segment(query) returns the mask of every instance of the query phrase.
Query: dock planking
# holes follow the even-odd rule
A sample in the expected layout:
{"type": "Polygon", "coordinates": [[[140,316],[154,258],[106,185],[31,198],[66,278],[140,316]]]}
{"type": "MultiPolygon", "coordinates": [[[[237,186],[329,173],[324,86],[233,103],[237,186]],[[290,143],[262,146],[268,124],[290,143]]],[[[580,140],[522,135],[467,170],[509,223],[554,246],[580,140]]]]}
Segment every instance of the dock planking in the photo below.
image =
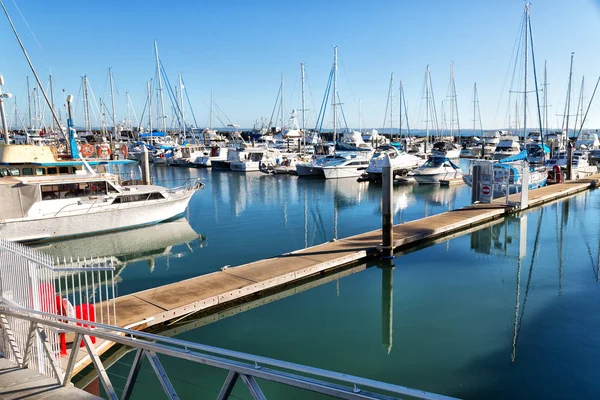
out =
{"type": "MultiPolygon", "coordinates": [[[[378,254],[381,241],[381,229],[364,233],[242,265],[135,293],[119,297],[115,301],[119,326],[135,329],[145,329],[188,317],[196,313],[220,306],[226,306],[249,300],[267,290],[283,289],[288,285],[321,273],[345,266],[378,254]]],[[[456,236],[475,230],[477,226],[502,218],[519,210],[505,204],[505,199],[498,199],[489,204],[476,204],[394,226],[394,249],[403,250],[454,234],[456,236]]],[[[529,191],[529,208],[536,206],[596,187],[600,182],[600,173],[586,178],[529,191]]],[[[76,371],[80,371],[87,363],[84,356],[77,364],[76,371]]],[[[518,201],[518,195],[510,195],[509,202],[518,201]]]]}
{"type": "MultiPolygon", "coordinates": [[[[144,326],[157,325],[202,310],[253,295],[265,290],[291,283],[328,270],[344,266],[377,254],[381,241],[381,232],[379,229],[262,260],[185,280],[117,298],[117,319],[122,327],[146,319],[144,326]]],[[[395,249],[418,244],[420,242],[434,239],[503,217],[516,210],[500,201],[496,201],[490,204],[477,204],[394,226],[394,245],[395,249]]],[[[587,178],[541,188],[529,192],[529,208],[597,186],[600,180],[600,173],[587,178]]],[[[514,201],[518,200],[518,195],[510,195],[509,200],[514,201]]]]}

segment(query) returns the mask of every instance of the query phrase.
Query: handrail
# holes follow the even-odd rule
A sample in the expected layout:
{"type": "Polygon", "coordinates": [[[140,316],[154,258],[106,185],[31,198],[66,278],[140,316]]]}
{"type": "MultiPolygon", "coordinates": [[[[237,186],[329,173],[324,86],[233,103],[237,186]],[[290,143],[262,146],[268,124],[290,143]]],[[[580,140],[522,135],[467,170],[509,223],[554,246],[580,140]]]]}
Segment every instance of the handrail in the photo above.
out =
{"type": "MultiPolygon", "coordinates": [[[[444,400],[453,398],[446,396],[370,379],[274,359],[180,340],[143,332],[98,323],[94,323],[94,329],[84,327],[88,321],[33,310],[8,304],[4,299],[0,299],[0,314],[28,320],[35,323],[76,333],[76,334],[93,336],[117,343],[157,353],[197,362],[219,368],[267,379],[278,381],[284,380],[289,384],[289,374],[279,371],[273,371],[262,367],[265,365],[290,371],[303,375],[310,375],[346,383],[354,386],[354,393],[360,393],[364,387],[382,391],[421,399],[444,400]],[[246,364],[233,360],[221,358],[213,355],[228,357],[246,361],[251,364],[246,364]],[[202,354],[193,350],[215,355],[202,354]]],[[[291,379],[303,378],[308,379],[303,376],[298,376],[291,379]]]]}

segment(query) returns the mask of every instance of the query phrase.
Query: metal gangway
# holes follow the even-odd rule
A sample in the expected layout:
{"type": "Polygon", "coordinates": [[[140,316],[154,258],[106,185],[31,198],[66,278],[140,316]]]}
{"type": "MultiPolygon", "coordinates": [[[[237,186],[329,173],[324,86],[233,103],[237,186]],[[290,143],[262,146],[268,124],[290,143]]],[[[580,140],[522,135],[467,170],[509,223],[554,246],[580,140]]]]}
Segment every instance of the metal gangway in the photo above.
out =
{"type": "Polygon", "coordinates": [[[3,356],[15,362],[22,368],[34,369],[47,376],[55,378],[60,385],[69,387],[79,352],[78,344],[83,343],[84,351],[91,361],[108,399],[120,399],[100,358],[94,337],[132,348],[136,353],[120,398],[129,399],[132,395],[143,360],[147,359],[167,398],[180,399],[161,361],[161,357],[172,357],[220,369],[227,373],[217,399],[229,399],[236,382],[241,381],[254,399],[267,399],[259,384],[260,379],[342,399],[385,399],[406,398],[429,399],[450,399],[450,397],[374,380],[269,358],[166,337],[116,326],[113,300],[115,293],[115,269],[105,261],[70,262],[59,266],[43,253],[0,238],[0,350],[3,356]],[[91,303],[96,310],[104,310],[101,317],[92,322],[87,318],[78,318],[68,315],[56,305],[66,297],[78,306],[91,303]],[[60,337],[66,333],[74,334],[73,347],[66,357],[66,364],[61,362],[60,337]]]}

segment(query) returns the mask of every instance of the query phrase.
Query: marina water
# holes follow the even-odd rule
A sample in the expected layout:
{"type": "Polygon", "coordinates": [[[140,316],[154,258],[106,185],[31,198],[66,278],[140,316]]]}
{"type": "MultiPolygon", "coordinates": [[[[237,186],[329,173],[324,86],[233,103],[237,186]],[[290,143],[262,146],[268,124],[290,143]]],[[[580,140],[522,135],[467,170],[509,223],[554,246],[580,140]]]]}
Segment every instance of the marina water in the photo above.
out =
{"type": "MultiPolygon", "coordinates": [[[[352,374],[462,398],[557,398],[590,397],[600,389],[597,380],[600,339],[595,333],[600,319],[598,308],[600,234],[597,229],[600,206],[600,191],[590,191],[442,242],[425,245],[421,249],[396,257],[393,269],[376,260],[331,274],[248,305],[168,327],[164,334],[188,340],[352,374]]],[[[330,181],[300,179],[290,176],[243,175],[216,171],[157,168],[156,179],[174,181],[190,174],[205,177],[206,188],[193,198],[183,226],[164,225],[171,239],[162,238],[162,247],[135,252],[135,246],[120,249],[123,259],[118,288],[120,295],[184,279],[286,252],[378,228],[380,224],[380,186],[348,180],[330,181]],[[176,243],[177,233],[185,230],[184,242],[176,243]]],[[[467,205],[470,201],[469,189],[463,186],[446,188],[408,185],[395,187],[395,224],[467,205]]],[[[165,358],[162,362],[182,398],[215,398],[225,373],[183,361],[165,358]]],[[[149,365],[144,364],[133,397],[147,399],[162,392],[159,383],[152,379],[149,365]]],[[[259,382],[267,397],[293,399],[319,398],[312,394],[268,382],[259,382]]],[[[114,383],[123,386],[133,355],[128,353],[108,370],[114,383]]],[[[65,241],[43,246],[48,252],[70,247],[65,241]]],[[[142,235],[149,238],[160,235],[161,225],[157,225],[142,235]]],[[[242,386],[232,393],[239,398],[251,398],[242,386]]],[[[136,230],[126,233],[135,242],[136,230]]],[[[109,248],[111,239],[98,241],[109,248]]]]}

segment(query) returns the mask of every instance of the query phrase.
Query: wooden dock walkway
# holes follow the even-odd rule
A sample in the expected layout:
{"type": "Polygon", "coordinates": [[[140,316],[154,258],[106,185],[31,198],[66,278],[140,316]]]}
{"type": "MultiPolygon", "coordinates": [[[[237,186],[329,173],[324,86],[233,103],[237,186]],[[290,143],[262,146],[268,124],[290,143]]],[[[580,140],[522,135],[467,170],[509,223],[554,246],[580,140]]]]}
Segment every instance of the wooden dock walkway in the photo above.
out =
{"type": "MultiPolygon", "coordinates": [[[[219,306],[233,305],[237,302],[246,301],[266,290],[275,290],[317,274],[347,265],[377,254],[381,243],[381,229],[372,231],[285,254],[166,285],[123,296],[116,299],[117,320],[120,326],[142,329],[185,318],[195,313],[219,306]]],[[[476,226],[496,220],[516,211],[501,199],[489,204],[478,204],[394,226],[394,249],[405,249],[422,243],[462,232],[475,230],[476,226]]],[[[600,173],[587,178],[537,189],[529,192],[529,208],[599,186],[600,182],[600,173]]],[[[81,370],[87,363],[83,360],[75,367],[75,373],[81,370]]],[[[518,195],[512,195],[511,200],[516,202],[518,195]]]]}

